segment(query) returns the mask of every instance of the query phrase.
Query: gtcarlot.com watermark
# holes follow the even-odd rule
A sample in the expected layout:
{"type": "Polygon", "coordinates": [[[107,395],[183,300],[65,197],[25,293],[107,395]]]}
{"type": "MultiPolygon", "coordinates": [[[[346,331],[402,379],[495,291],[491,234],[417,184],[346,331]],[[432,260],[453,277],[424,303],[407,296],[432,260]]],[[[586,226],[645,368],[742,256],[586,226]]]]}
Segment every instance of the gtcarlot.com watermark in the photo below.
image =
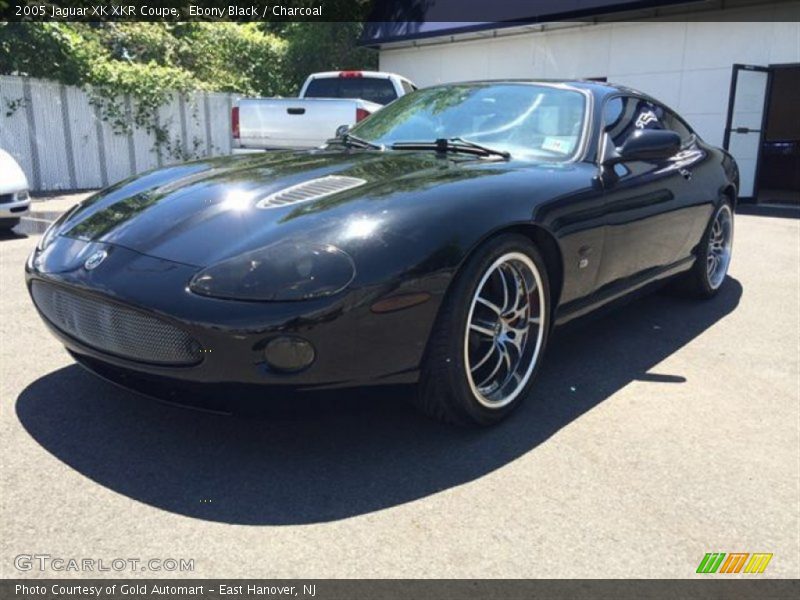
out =
{"type": "Polygon", "coordinates": [[[47,554],[19,554],[14,559],[14,565],[17,570],[27,572],[112,572],[193,572],[195,568],[195,559],[177,558],[114,558],[110,559],[96,558],[90,558],[60,557],[47,554]]]}

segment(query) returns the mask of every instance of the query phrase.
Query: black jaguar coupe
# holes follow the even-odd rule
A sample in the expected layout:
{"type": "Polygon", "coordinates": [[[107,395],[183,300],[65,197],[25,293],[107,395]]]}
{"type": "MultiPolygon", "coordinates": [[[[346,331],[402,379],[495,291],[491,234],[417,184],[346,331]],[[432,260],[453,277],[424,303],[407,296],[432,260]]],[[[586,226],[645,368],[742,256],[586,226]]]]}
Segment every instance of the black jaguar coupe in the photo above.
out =
{"type": "Polygon", "coordinates": [[[699,298],[713,297],[725,280],[730,259],[739,170],[729,153],[704,143],[682,118],[653,98],[631,89],[582,81],[488,81],[435,86],[404,96],[318,149],[209,159],[155,170],[114,185],[80,203],[52,224],[29,259],[25,270],[32,300],[47,325],[81,364],[103,377],[152,396],[179,401],[207,398],[222,404],[245,395],[265,404],[287,392],[417,382],[417,404],[429,415],[452,422],[487,424],[498,422],[532,393],[552,328],[656,281],[671,279],[699,298]]]}

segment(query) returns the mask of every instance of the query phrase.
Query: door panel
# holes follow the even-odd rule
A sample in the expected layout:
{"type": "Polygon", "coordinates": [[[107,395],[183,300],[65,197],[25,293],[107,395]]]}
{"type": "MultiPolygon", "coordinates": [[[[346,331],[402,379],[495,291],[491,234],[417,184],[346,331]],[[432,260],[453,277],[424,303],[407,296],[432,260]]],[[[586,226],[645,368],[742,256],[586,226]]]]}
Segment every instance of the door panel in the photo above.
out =
{"type": "Polygon", "coordinates": [[[757,193],[756,186],[759,152],[762,141],[762,133],[765,109],[765,104],[770,75],[768,68],[748,65],[734,65],[732,77],[728,117],[725,133],[724,146],[736,159],[740,173],[740,183],[739,196],[746,198],[754,197],[757,193]]]}
{"type": "Polygon", "coordinates": [[[687,215],[683,210],[685,206],[685,189],[688,183],[676,168],[664,161],[629,163],[617,182],[608,186],[606,194],[606,206],[608,227],[603,264],[598,279],[598,287],[612,282],[634,276],[648,270],[668,265],[678,260],[678,255],[685,242],[687,231],[687,215]]]}
{"type": "Polygon", "coordinates": [[[688,255],[687,247],[698,207],[703,201],[699,188],[692,183],[693,172],[704,161],[705,153],[693,140],[691,133],[682,123],[673,123],[668,112],[660,105],[635,97],[623,97],[619,110],[606,110],[606,153],[621,145],[630,134],[639,129],[668,129],[680,125],[687,140],[686,146],[675,156],[656,161],[633,161],[615,165],[613,174],[608,172],[604,177],[605,191],[605,207],[608,225],[604,256],[597,281],[597,288],[672,264],[688,255]]]}

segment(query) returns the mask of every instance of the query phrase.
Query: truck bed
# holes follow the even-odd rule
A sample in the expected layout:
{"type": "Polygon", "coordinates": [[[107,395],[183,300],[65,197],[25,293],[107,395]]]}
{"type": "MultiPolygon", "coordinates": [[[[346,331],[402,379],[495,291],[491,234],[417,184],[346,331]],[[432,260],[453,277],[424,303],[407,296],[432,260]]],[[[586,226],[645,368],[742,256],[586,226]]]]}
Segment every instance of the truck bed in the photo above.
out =
{"type": "Polygon", "coordinates": [[[381,106],[362,100],[339,98],[288,98],[282,99],[264,98],[242,99],[239,103],[239,146],[243,149],[280,149],[311,148],[319,146],[334,136],[339,125],[356,123],[357,108],[363,108],[372,112],[381,106]]]}

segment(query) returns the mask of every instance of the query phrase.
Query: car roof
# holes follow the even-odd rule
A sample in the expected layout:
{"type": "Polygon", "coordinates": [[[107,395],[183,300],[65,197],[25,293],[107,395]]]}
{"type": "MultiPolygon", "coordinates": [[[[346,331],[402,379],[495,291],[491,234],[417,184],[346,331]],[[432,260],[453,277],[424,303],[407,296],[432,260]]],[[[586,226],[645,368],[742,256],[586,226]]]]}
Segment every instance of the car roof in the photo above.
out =
{"type": "Polygon", "coordinates": [[[527,78],[507,78],[505,79],[489,79],[437,84],[429,87],[445,87],[449,85],[481,85],[502,84],[506,83],[513,84],[533,84],[556,85],[563,85],[579,89],[591,91],[596,95],[603,96],[608,94],[621,92],[644,97],[650,97],[648,95],[635,89],[616,84],[588,79],[571,79],[549,78],[525,79],[527,78]]]}

